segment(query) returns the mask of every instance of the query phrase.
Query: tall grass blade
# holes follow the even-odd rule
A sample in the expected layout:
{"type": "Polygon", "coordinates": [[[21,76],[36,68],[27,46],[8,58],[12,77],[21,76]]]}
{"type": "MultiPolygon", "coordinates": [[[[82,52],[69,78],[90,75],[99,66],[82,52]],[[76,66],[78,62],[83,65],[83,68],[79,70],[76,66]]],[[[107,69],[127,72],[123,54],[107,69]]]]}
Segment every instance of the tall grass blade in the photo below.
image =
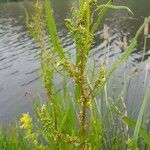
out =
{"type": "MultiPolygon", "coordinates": [[[[93,33],[96,32],[96,31],[101,25],[105,17],[105,16],[109,9],[108,7],[103,7],[100,11],[98,15],[98,19],[97,19],[96,23],[94,23],[91,30],[93,33]]],[[[111,0],[109,0],[107,4],[104,6],[110,5],[112,3],[111,0]]]]}
{"type": "MultiPolygon", "coordinates": [[[[134,129],[133,141],[134,143],[132,144],[136,145],[138,141],[139,131],[140,133],[140,128],[142,124],[142,120],[144,115],[144,111],[145,112],[148,101],[148,98],[150,95],[147,91],[147,93],[144,98],[141,108],[138,118],[136,124],[135,131],[134,129]]],[[[149,85],[148,89],[149,91],[149,87],[150,87],[149,85]]],[[[149,142],[150,144],[150,141],[149,142]]]]}
{"type": "Polygon", "coordinates": [[[133,13],[128,7],[124,6],[119,6],[106,4],[103,4],[102,6],[101,4],[99,8],[106,8],[118,10],[126,10],[132,14],[133,16],[134,14],[133,13]]]}
{"type": "Polygon", "coordinates": [[[57,30],[53,14],[51,5],[50,0],[45,0],[45,5],[46,19],[48,28],[52,42],[54,47],[58,54],[60,58],[64,58],[64,53],[62,48],[60,44],[60,40],[59,39],[57,30]]]}

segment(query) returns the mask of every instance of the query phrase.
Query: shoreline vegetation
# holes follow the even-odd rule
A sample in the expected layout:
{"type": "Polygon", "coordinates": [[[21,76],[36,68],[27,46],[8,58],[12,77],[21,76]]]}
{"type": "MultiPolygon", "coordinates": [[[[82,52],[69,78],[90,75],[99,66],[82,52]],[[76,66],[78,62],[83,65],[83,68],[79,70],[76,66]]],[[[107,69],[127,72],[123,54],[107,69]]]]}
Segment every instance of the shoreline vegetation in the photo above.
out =
{"type": "Polygon", "coordinates": [[[7,2],[5,3],[10,2],[20,2],[24,0],[0,0],[0,3],[4,3],[7,2]]]}
{"type": "MultiPolygon", "coordinates": [[[[128,58],[136,48],[138,44],[138,37],[144,33],[144,48],[141,62],[142,60],[143,62],[146,49],[146,44],[148,39],[149,33],[150,16],[145,18],[144,22],[136,33],[132,40],[128,43],[127,39],[124,35],[123,39],[119,39],[118,45],[124,51],[121,57],[110,65],[109,54],[110,50],[109,45],[110,43],[109,28],[104,22],[104,18],[109,10],[126,10],[132,15],[133,15],[132,11],[126,6],[115,6],[111,0],[104,4],[100,4],[95,0],[81,0],[77,3],[74,3],[71,12],[71,18],[65,20],[66,27],[68,30],[76,46],[75,53],[75,60],[73,60],[72,55],[63,48],[60,38],[59,38],[50,0],[46,0],[42,1],[37,1],[34,6],[34,12],[31,14],[25,9],[27,27],[30,34],[39,45],[41,50],[41,55],[40,60],[43,83],[47,96],[47,102],[42,101],[38,103],[33,102],[33,107],[35,114],[33,118],[31,117],[29,113],[23,113],[21,119],[17,121],[16,125],[7,126],[7,128],[1,127],[0,134],[0,149],[5,150],[37,150],[60,149],[64,150],[71,149],[94,150],[119,150],[126,149],[130,150],[143,149],[147,150],[150,149],[150,119],[146,117],[145,111],[148,111],[149,101],[150,81],[145,85],[147,90],[141,101],[142,103],[138,116],[136,120],[131,119],[130,113],[128,112],[125,93],[128,89],[128,85],[132,76],[125,79],[123,88],[121,93],[114,97],[114,91],[109,88],[110,81],[117,70],[125,64],[128,58]],[[100,66],[97,71],[94,62],[92,67],[89,67],[88,61],[90,53],[94,40],[94,35],[98,28],[103,26],[103,38],[105,42],[107,54],[106,58],[100,62],[100,66]],[[56,74],[62,78],[62,88],[58,93],[58,88],[55,84],[54,79],[56,74]],[[67,85],[71,80],[71,87],[67,85]]],[[[146,80],[147,82],[147,78],[145,74],[146,80]]]]}

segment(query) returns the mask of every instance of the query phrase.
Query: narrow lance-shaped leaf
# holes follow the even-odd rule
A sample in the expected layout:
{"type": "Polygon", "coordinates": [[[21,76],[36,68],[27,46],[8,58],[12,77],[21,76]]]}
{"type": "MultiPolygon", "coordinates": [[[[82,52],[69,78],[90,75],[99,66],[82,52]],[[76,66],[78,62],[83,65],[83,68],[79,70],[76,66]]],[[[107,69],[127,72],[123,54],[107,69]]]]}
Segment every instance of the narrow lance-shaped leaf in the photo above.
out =
{"type": "Polygon", "coordinates": [[[53,14],[52,12],[52,8],[49,0],[45,0],[45,8],[46,16],[47,24],[49,32],[52,42],[52,43],[60,58],[64,58],[64,55],[62,47],[61,47],[59,38],[57,32],[57,30],[53,14]]]}
{"type": "Polygon", "coordinates": [[[104,5],[100,5],[98,8],[98,9],[105,8],[113,9],[118,10],[123,10],[123,9],[128,11],[129,12],[133,15],[133,12],[126,6],[119,6],[107,4],[102,4],[104,5]]]}
{"type": "Polygon", "coordinates": [[[126,10],[132,14],[133,16],[133,13],[129,8],[125,6],[121,6],[111,5],[111,4],[110,0],[107,4],[103,4],[99,6],[96,10],[96,11],[100,10],[99,14],[98,15],[99,17],[97,21],[93,26],[92,31],[95,32],[99,26],[100,26],[102,22],[104,17],[105,17],[106,14],[109,9],[122,10],[126,10]]]}
{"type": "MultiPolygon", "coordinates": [[[[132,144],[136,145],[138,141],[138,136],[140,133],[140,128],[142,124],[142,120],[144,115],[144,111],[145,112],[148,100],[148,98],[150,95],[148,92],[147,93],[144,98],[140,112],[137,120],[135,130],[134,129],[133,141],[134,143],[132,144]]],[[[149,91],[149,87],[150,87],[149,85],[148,89],[149,91]]]]}
{"type": "MultiPolygon", "coordinates": [[[[97,23],[94,23],[91,30],[93,33],[96,32],[96,31],[100,26],[102,24],[103,20],[105,17],[105,16],[109,9],[108,7],[103,7],[98,14],[98,18],[96,22],[97,23]]],[[[112,3],[111,0],[109,0],[107,4],[106,5],[106,6],[111,4],[112,3]]]]}

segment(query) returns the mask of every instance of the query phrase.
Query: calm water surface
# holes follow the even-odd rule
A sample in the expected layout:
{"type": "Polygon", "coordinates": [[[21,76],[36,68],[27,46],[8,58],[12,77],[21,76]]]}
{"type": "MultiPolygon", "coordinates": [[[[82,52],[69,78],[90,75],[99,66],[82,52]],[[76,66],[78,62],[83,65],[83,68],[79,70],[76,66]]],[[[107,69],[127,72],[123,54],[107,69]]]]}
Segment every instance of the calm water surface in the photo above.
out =
{"type": "MultiPolygon", "coordinates": [[[[0,120],[3,122],[7,122],[13,120],[16,116],[23,112],[27,111],[32,112],[31,105],[31,101],[29,97],[25,96],[28,91],[32,93],[35,98],[36,98],[38,94],[45,95],[41,82],[41,78],[40,65],[38,61],[39,56],[40,52],[38,45],[30,38],[26,30],[23,6],[27,7],[30,10],[32,10],[32,4],[29,2],[14,2],[12,3],[0,3],[0,120]]],[[[129,40],[133,37],[135,33],[142,23],[146,16],[150,15],[150,0],[123,0],[125,1],[118,0],[116,4],[123,4],[129,6],[134,13],[134,16],[132,16],[128,13],[124,11],[120,11],[110,12],[104,22],[110,27],[111,42],[110,47],[110,61],[118,58],[123,54],[122,50],[118,48],[117,44],[117,40],[125,35],[129,40]]],[[[136,91],[135,97],[136,103],[140,103],[143,91],[145,91],[144,86],[144,80],[148,81],[150,79],[150,75],[149,71],[150,61],[148,57],[150,56],[150,38],[147,44],[146,56],[143,63],[140,63],[143,44],[143,37],[141,37],[136,51],[131,55],[127,63],[127,71],[137,68],[140,70],[139,77],[133,79],[130,85],[130,89],[128,92],[128,97],[132,98],[133,94],[132,95],[133,91],[136,91]],[[137,80],[139,82],[137,85],[137,80]]],[[[71,51],[74,55],[74,45],[68,33],[65,28],[63,21],[65,18],[69,16],[69,11],[73,0],[53,0],[53,6],[56,18],[58,25],[59,34],[63,42],[63,45],[66,50],[71,51]]],[[[101,36],[102,34],[101,27],[96,34],[96,41],[92,50],[91,55],[93,54],[98,63],[106,54],[105,45],[101,36]]],[[[124,68],[121,69],[116,77],[116,82],[118,82],[117,79],[122,77],[122,72],[124,72],[124,68]]],[[[57,78],[57,84],[61,86],[61,81],[57,78]]]]}

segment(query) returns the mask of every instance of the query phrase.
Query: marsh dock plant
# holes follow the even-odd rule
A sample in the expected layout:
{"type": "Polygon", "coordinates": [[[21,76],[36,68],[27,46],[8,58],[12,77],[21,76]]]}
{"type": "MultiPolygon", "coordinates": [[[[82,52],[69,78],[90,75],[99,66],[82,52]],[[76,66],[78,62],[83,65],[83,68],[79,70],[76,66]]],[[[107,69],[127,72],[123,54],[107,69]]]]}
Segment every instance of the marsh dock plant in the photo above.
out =
{"type": "MultiPolygon", "coordinates": [[[[41,49],[41,55],[40,59],[43,82],[47,96],[47,102],[44,104],[33,104],[35,111],[34,123],[28,113],[23,115],[23,116],[20,120],[20,127],[24,129],[24,139],[29,144],[31,149],[81,149],[86,150],[91,149],[95,150],[102,149],[135,149],[143,145],[150,146],[150,134],[145,132],[144,128],[141,127],[144,114],[145,106],[147,102],[148,95],[145,96],[141,111],[137,123],[129,118],[125,109],[123,112],[119,109],[119,104],[124,106],[123,108],[126,109],[124,105],[122,96],[118,95],[118,100],[111,99],[107,95],[106,98],[108,107],[102,109],[96,104],[104,101],[98,98],[103,92],[109,80],[119,66],[125,62],[136,46],[138,37],[143,30],[146,24],[150,23],[150,17],[147,18],[136,34],[129,45],[128,47],[126,38],[124,38],[123,45],[126,50],[118,61],[115,62],[110,70],[106,69],[106,63],[102,64],[100,67],[97,75],[95,75],[95,68],[93,68],[92,76],[89,76],[89,69],[87,64],[95,33],[103,23],[105,16],[109,9],[119,10],[124,9],[128,11],[132,14],[132,12],[127,6],[117,6],[113,5],[111,0],[104,4],[100,4],[95,0],[80,0],[74,4],[71,10],[72,15],[70,19],[65,19],[66,26],[76,46],[75,50],[76,55],[75,63],[70,55],[64,49],[61,43],[61,39],[59,38],[51,4],[49,0],[44,0],[43,2],[37,1],[35,5],[35,10],[33,14],[29,14],[26,10],[26,22],[28,30],[31,35],[39,45],[41,49]],[[62,91],[58,92],[58,88],[54,81],[55,74],[59,74],[64,82],[62,89],[62,91]],[[66,83],[68,79],[72,80],[72,84],[73,90],[70,92],[69,88],[66,83]],[[132,141],[132,135],[128,134],[128,127],[132,128],[134,132],[133,139],[132,141]]],[[[109,41],[108,26],[104,25],[104,40],[109,41]]]]}

